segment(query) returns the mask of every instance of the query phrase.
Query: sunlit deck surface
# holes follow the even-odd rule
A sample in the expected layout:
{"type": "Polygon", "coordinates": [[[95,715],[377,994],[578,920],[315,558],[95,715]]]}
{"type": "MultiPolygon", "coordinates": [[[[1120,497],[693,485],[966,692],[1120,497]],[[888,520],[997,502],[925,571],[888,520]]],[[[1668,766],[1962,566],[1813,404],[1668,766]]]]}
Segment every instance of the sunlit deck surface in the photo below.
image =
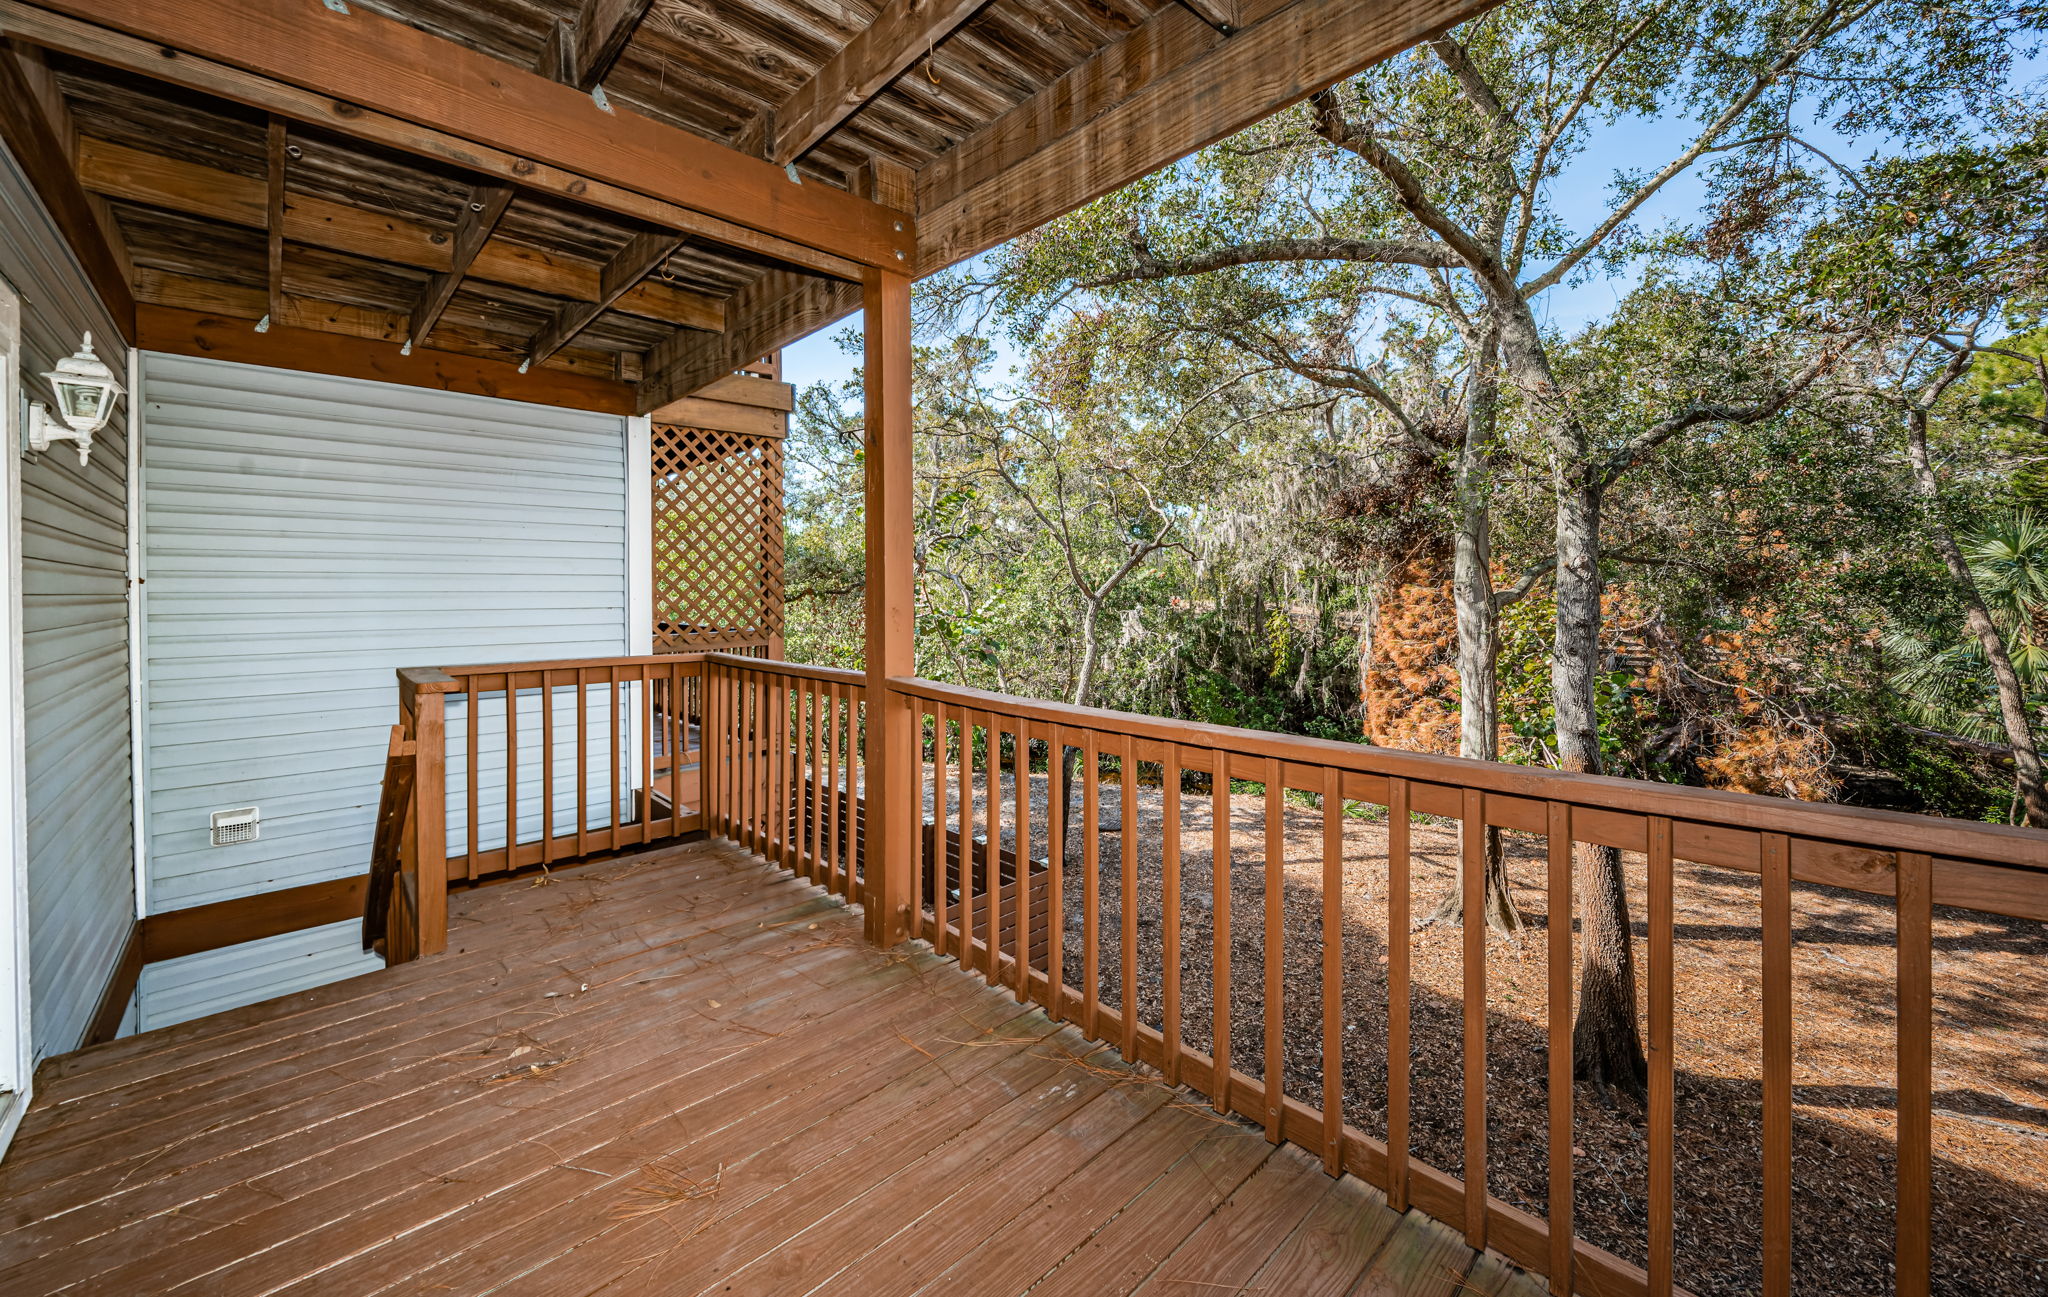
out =
{"type": "Polygon", "coordinates": [[[862,943],[857,915],[737,848],[700,843],[455,895],[449,954],[84,1051],[45,1065],[36,1104],[0,1174],[0,1293],[10,1294],[843,1293],[1107,1294],[1539,1293],[1540,1285],[1419,1214],[1396,1215],[1377,1192],[1229,1120],[930,954],[885,954],[862,943]]]}

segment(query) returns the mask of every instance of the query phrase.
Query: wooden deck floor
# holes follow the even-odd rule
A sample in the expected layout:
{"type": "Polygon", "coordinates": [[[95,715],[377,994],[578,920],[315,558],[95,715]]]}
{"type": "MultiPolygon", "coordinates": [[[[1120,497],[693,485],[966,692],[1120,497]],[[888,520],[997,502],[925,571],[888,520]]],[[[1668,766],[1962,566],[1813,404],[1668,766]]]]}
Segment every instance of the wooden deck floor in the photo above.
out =
{"type": "Polygon", "coordinates": [[[939,959],[871,950],[847,910],[734,848],[699,844],[457,895],[448,955],[72,1054],[45,1065],[36,1104],[0,1173],[0,1293],[149,1294],[847,1294],[1123,1294],[1536,1294],[1540,1286],[1420,1215],[1399,1216],[1359,1181],[1329,1179],[1312,1158],[1211,1112],[939,959]]]}

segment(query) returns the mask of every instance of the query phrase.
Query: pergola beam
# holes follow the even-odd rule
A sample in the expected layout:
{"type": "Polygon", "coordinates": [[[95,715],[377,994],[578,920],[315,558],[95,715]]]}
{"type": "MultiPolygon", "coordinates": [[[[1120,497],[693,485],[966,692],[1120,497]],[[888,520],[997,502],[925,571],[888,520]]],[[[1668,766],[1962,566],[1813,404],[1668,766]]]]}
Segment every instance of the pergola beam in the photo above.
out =
{"type": "Polygon", "coordinates": [[[1274,114],[1375,63],[1492,7],[1496,0],[1303,0],[1280,6],[1271,0],[1245,0],[1245,27],[1226,38],[1179,6],[1162,8],[1146,23],[929,164],[919,176],[920,246],[918,274],[929,274],[1020,235],[1274,114]]]}
{"type": "Polygon", "coordinates": [[[525,363],[534,366],[548,359],[611,308],[621,296],[662,265],[682,245],[683,237],[669,231],[636,233],[602,269],[599,280],[599,292],[595,300],[561,308],[533,342],[525,363]]]}
{"type": "Polygon", "coordinates": [[[329,7],[320,0],[47,0],[38,6],[3,0],[0,23],[11,36],[263,107],[360,138],[369,138],[690,234],[745,248],[760,240],[720,238],[696,222],[662,219],[647,212],[648,199],[781,244],[814,249],[845,263],[903,268],[915,263],[914,220],[826,184],[795,184],[778,166],[632,112],[609,112],[569,87],[356,6],[329,7]],[[277,86],[304,92],[297,97],[276,93],[277,86]],[[291,109],[275,101],[297,98],[291,109]]]}
{"type": "MultiPolygon", "coordinates": [[[[478,222],[468,235],[482,240],[466,261],[459,260],[464,238],[462,221],[450,239],[446,230],[302,194],[287,196],[283,228],[288,241],[449,275],[460,265],[467,276],[579,301],[595,300],[601,291],[600,270],[489,238],[478,222]]],[[[264,183],[258,180],[88,137],[81,141],[77,174],[88,190],[112,198],[252,228],[265,228],[264,183]]],[[[614,307],[632,315],[714,332],[725,327],[723,299],[647,282],[619,297],[614,307]]],[[[485,183],[472,190],[470,212],[473,216],[478,194],[511,196],[512,188],[485,183]]],[[[412,339],[422,341],[425,333],[415,330],[412,339]]],[[[443,286],[451,298],[456,286],[443,286]]]]}
{"type": "Polygon", "coordinates": [[[785,272],[772,272],[743,287],[728,304],[728,327],[722,334],[678,334],[648,351],[643,358],[638,400],[639,412],[645,413],[694,394],[792,340],[808,335],[860,307],[861,286],[785,272]]]}
{"type": "Polygon", "coordinates": [[[882,89],[979,11],[988,0],[889,0],[868,27],[855,34],[813,76],[755,126],[755,133],[765,141],[764,154],[778,165],[790,163],[821,141],[882,89]]]}
{"type": "Polygon", "coordinates": [[[514,191],[507,185],[486,183],[474,186],[465,202],[450,243],[450,264],[448,269],[432,275],[410,314],[408,344],[425,343],[509,205],[514,191]]]}
{"type": "Polygon", "coordinates": [[[650,7],[653,0],[585,0],[575,20],[557,22],[541,53],[540,74],[588,93],[610,74],[650,7]]]}
{"type": "Polygon", "coordinates": [[[266,152],[267,156],[265,228],[266,234],[266,281],[269,312],[266,318],[282,316],[284,295],[283,251],[284,237],[287,152],[287,128],[283,119],[272,115],[266,129],[266,152]]]}

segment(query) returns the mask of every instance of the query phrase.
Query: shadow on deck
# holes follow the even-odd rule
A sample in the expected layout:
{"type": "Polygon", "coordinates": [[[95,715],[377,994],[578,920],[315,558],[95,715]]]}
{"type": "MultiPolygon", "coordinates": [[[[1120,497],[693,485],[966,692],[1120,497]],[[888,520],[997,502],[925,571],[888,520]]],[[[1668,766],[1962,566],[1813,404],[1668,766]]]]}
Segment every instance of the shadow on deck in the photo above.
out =
{"type": "Polygon", "coordinates": [[[45,1064],[36,1103],[0,1172],[0,1292],[142,1294],[398,1293],[1085,1294],[1538,1294],[1541,1285],[1417,1212],[1397,1216],[1377,1191],[1206,1107],[929,953],[875,951],[841,904],[733,847],[699,843],[452,896],[448,954],[73,1054],[45,1064]]]}

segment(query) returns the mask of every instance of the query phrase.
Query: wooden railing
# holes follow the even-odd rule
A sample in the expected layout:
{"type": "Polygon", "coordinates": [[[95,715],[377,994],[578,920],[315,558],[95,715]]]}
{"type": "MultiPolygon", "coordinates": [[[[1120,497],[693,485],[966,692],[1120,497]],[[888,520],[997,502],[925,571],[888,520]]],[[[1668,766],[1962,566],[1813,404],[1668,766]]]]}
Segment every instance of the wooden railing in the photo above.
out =
{"type": "Polygon", "coordinates": [[[877,713],[859,673],[715,654],[401,672],[402,743],[418,754],[403,859],[426,862],[406,900],[418,917],[417,951],[432,954],[446,911],[436,885],[704,829],[739,843],[850,900],[907,895],[911,935],[1209,1101],[1319,1155],[1330,1173],[1353,1173],[1548,1279],[1553,1293],[1674,1293],[1674,865],[1689,862],[1758,875],[1761,963],[1761,1290],[1790,1292],[1793,1230],[1793,884],[1816,884],[1891,899],[1896,919],[1896,1293],[1913,1297],[1929,1292],[1932,1152],[1933,907],[2048,921],[2048,834],[1440,757],[1039,702],[903,677],[887,682],[924,755],[900,783],[924,803],[924,833],[871,860],[864,793],[877,713]],[[1462,1157],[1458,1174],[1417,1156],[1411,1050],[1414,830],[1418,816],[1456,824],[1467,912],[1481,910],[1487,827],[1541,841],[1547,863],[1547,1213],[1540,1216],[1489,1191],[1487,928],[1475,920],[1461,930],[1462,1157]],[[1644,1267],[1574,1234],[1574,843],[1618,848],[1646,862],[1648,1058],[1644,1267]],[[1384,808],[1387,932],[1353,937],[1384,942],[1383,974],[1345,947],[1346,803],[1384,808]],[[1346,1121],[1346,989],[1368,972],[1385,980],[1384,1140],[1346,1121]],[[1290,934],[1283,919],[1284,811],[1290,791],[1321,804],[1318,922],[1290,934]],[[1141,960],[1136,786],[1141,776],[1159,795],[1158,961],[1141,960]],[[1207,900],[1211,1022],[1192,1034],[1183,1023],[1184,912],[1207,900]],[[1261,952],[1257,1063],[1233,1056],[1233,941],[1261,952]],[[1283,1034],[1288,1005],[1319,997],[1319,1085],[1290,1091],[1283,1034]],[[1101,903],[1100,771],[1107,759],[1121,788],[1116,906],[1101,903]],[[1232,842],[1233,779],[1255,787],[1265,850],[1245,853],[1232,842]],[[545,763],[537,812],[520,772],[536,722],[535,753],[574,750],[568,794],[545,763]],[[1233,933],[1232,871],[1258,878],[1263,913],[1233,933]],[[1210,859],[1208,897],[1183,896],[1183,851],[1210,859]],[[1079,753],[1078,823],[1062,822],[1068,752],[1079,753]],[[1183,842],[1184,813],[1209,800],[1210,842],[1183,842]],[[1288,954],[1309,954],[1315,977],[1289,984],[1288,954]],[[479,767],[504,786],[502,799],[485,797],[479,767]],[[1034,805],[1034,770],[1043,771],[1044,805],[1034,805]]]}
{"type": "Polygon", "coordinates": [[[387,959],[435,953],[446,946],[446,890],[449,880],[473,881],[525,868],[569,862],[602,852],[664,840],[703,829],[701,779],[705,661],[703,655],[667,655],[400,670],[400,723],[393,740],[415,753],[410,808],[402,840],[392,922],[400,931],[387,949],[387,959]]]}

